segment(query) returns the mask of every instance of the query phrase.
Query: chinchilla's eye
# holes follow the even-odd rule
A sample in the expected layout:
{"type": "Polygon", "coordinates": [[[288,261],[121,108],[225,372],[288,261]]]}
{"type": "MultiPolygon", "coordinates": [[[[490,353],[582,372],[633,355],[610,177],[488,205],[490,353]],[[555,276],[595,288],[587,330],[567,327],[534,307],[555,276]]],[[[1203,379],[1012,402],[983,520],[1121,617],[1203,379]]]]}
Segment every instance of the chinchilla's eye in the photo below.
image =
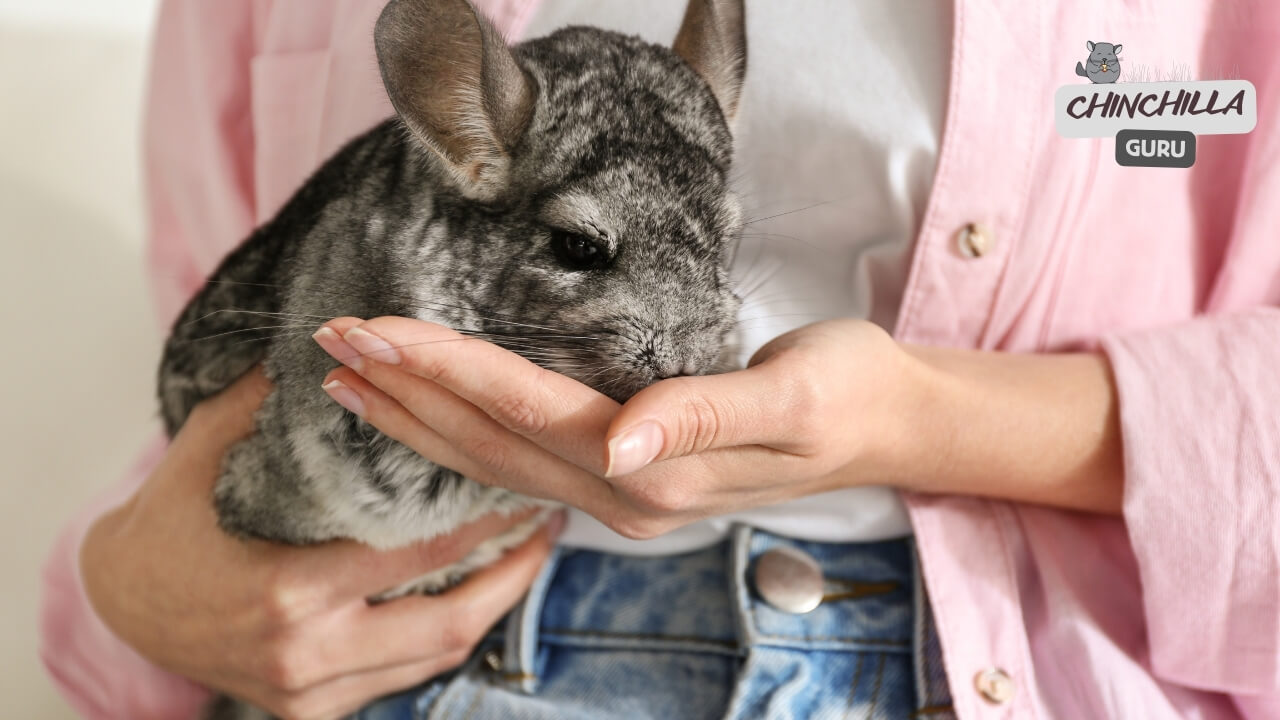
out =
{"type": "Polygon", "coordinates": [[[607,262],[607,256],[603,249],[592,239],[579,234],[554,229],[551,234],[551,246],[556,259],[565,267],[572,270],[587,270],[601,267],[607,262]]]}

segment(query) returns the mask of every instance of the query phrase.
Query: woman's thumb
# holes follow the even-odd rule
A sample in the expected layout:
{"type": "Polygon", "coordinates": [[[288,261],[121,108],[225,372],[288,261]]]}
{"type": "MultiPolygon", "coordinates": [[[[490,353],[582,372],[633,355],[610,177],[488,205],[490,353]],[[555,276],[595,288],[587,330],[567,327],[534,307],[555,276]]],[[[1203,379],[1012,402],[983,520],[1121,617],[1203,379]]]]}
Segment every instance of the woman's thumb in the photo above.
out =
{"type": "Polygon", "coordinates": [[[718,375],[677,378],[660,382],[643,390],[626,402],[612,422],[606,436],[606,477],[616,477],[634,472],[654,462],[698,453],[715,448],[754,444],[768,439],[770,371],[765,364],[742,371],[718,375]]]}

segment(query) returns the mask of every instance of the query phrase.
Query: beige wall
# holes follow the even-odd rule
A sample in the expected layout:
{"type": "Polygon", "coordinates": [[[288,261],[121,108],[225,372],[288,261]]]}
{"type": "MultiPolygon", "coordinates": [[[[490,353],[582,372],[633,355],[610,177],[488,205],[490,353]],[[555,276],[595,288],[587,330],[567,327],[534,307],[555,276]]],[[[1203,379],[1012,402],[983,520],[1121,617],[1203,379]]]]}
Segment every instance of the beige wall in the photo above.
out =
{"type": "Polygon", "coordinates": [[[142,226],[138,158],[139,114],[144,82],[144,61],[155,0],[0,0],[0,269],[0,315],[5,339],[0,344],[0,449],[4,470],[0,484],[0,574],[0,635],[0,718],[61,719],[75,716],[56,695],[35,655],[39,568],[60,525],[93,494],[116,479],[155,424],[151,385],[158,344],[142,270],[142,226]]]}

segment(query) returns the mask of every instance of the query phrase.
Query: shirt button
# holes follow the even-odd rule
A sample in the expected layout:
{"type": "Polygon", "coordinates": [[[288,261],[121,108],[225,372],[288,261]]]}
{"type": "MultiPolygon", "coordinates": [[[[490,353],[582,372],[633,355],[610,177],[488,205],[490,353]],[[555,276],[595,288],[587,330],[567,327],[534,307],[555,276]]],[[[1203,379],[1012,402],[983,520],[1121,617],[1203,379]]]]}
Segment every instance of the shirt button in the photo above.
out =
{"type": "Polygon", "coordinates": [[[955,236],[957,248],[961,255],[968,258],[979,258],[990,252],[994,243],[993,235],[987,227],[979,223],[968,223],[959,229],[955,236]]]}
{"type": "Polygon", "coordinates": [[[754,569],[754,581],[757,592],[768,603],[779,610],[793,614],[806,614],[819,606],[825,593],[825,585],[821,568],[811,556],[800,550],[790,547],[779,547],[766,552],[757,559],[754,569]]]}
{"type": "Polygon", "coordinates": [[[984,699],[993,705],[1001,705],[1007,702],[1012,698],[1014,691],[1014,683],[1007,673],[998,668],[988,668],[977,673],[974,679],[975,687],[984,699]]]}

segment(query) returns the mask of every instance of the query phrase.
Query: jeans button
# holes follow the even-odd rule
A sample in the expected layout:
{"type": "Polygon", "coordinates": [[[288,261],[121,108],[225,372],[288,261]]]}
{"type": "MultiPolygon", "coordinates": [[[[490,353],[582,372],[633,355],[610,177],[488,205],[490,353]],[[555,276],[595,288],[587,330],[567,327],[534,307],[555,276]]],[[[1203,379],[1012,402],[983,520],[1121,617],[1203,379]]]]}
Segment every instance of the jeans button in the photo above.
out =
{"type": "Polygon", "coordinates": [[[504,667],[504,662],[502,654],[498,650],[490,649],[483,654],[482,658],[485,665],[491,672],[501,672],[504,667]]]}
{"type": "Polygon", "coordinates": [[[811,556],[800,550],[790,547],[779,547],[763,553],[756,561],[754,568],[754,585],[761,598],[774,607],[784,612],[795,614],[807,613],[818,607],[824,595],[824,580],[821,568],[811,556]]]}

